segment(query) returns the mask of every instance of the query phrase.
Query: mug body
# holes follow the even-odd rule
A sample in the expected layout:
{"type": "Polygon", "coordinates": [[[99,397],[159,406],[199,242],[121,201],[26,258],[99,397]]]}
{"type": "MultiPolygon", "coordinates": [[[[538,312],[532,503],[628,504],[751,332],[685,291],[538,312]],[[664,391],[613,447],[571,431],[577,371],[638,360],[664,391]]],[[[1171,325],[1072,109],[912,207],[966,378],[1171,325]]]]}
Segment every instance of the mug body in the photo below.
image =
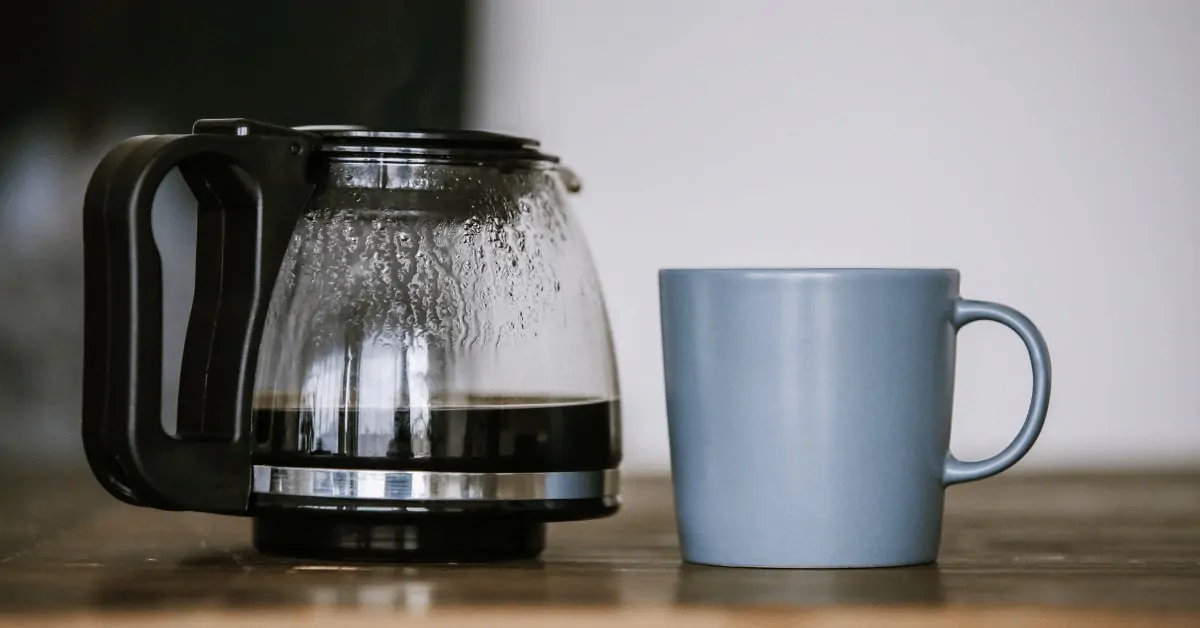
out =
{"type": "Polygon", "coordinates": [[[682,555],[687,562],[728,566],[802,568],[897,566],[935,561],[939,547],[944,493],[943,472],[948,450],[953,399],[955,328],[952,317],[959,290],[959,272],[940,269],[672,269],[660,271],[661,319],[672,474],[682,555]]]}

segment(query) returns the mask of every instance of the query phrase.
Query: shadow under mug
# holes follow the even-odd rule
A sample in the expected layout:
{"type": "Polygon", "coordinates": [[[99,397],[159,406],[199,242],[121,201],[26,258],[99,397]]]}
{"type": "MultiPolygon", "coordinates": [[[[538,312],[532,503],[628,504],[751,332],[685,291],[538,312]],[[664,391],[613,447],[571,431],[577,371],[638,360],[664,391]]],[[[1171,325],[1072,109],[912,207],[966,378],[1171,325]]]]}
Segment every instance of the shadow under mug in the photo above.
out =
{"type": "Polygon", "coordinates": [[[1030,320],[1009,306],[959,298],[960,272],[949,269],[666,269],[659,274],[665,379],[673,486],[682,555],[687,562],[724,566],[798,568],[879,567],[935,562],[939,550],[945,486],[993,476],[1014,464],[1029,451],[1042,429],[1049,404],[1051,373],[1049,353],[1041,334],[1030,320]],[[962,462],[949,453],[957,330],[977,320],[998,321],[1023,339],[1032,363],[1033,392],[1025,423],[1008,447],[991,459],[962,462]]]}

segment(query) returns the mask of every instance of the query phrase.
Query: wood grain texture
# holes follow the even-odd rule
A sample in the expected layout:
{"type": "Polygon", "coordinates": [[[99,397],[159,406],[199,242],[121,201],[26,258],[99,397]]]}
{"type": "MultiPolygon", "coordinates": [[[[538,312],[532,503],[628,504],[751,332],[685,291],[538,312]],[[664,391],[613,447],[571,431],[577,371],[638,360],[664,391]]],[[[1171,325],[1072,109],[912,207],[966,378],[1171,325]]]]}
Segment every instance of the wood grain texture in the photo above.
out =
{"type": "Polygon", "coordinates": [[[857,625],[863,622],[932,625],[1045,622],[1055,625],[1200,625],[1200,472],[1003,477],[949,489],[941,559],[934,565],[899,569],[794,571],[711,568],[680,563],[666,478],[627,480],[623,511],[611,519],[551,526],[549,548],[540,561],[483,565],[421,565],[337,564],[266,557],[252,551],[247,520],[190,513],[169,513],[126,506],[104,495],[89,476],[2,477],[0,521],[0,626],[53,623],[82,626],[117,620],[123,625],[266,625],[323,626],[427,623],[556,625],[568,616],[582,624],[659,624],[670,615],[701,625],[857,625]]]}

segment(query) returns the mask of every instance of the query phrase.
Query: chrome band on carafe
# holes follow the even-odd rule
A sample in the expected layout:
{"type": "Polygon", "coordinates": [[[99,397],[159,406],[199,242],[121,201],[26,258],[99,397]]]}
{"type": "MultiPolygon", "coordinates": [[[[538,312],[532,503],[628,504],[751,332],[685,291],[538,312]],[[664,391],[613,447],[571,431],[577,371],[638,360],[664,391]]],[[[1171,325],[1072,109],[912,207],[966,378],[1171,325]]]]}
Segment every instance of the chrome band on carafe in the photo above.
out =
{"type": "Polygon", "coordinates": [[[619,492],[619,473],[617,469],[534,473],[480,473],[301,468],[257,465],[253,469],[253,493],[267,495],[369,500],[442,501],[506,501],[616,498],[619,492]]]}

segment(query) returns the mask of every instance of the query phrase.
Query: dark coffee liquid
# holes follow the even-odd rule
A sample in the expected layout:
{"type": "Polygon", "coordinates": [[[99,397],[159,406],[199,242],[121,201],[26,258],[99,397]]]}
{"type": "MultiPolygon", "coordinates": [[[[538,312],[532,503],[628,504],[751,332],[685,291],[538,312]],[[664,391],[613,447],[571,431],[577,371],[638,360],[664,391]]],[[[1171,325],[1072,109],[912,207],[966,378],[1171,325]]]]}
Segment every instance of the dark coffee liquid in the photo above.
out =
{"type": "Polygon", "coordinates": [[[461,405],[412,409],[303,409],[280,407],[257,407],[252,414],[256,445],[254,459],[257,464],[334,468],[455,471],[462,472],[533,472],[597,470],[617,467],[620,461],[619,406],[616,401],[556,399],[495,399],[475,398],[461,405]]]}

